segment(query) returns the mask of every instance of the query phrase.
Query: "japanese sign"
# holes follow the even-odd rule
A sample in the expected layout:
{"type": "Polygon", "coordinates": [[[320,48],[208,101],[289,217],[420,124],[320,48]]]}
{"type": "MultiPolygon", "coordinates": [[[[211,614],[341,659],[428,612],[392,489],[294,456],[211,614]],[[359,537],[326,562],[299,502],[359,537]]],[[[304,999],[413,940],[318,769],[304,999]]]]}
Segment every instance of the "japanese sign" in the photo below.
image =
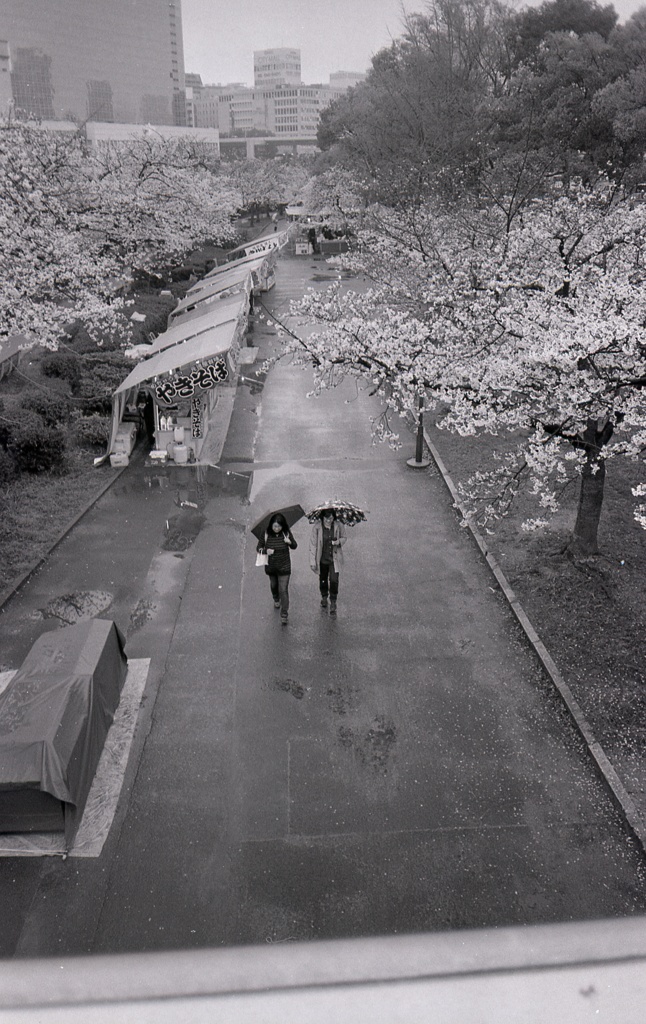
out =
{"type": "Polygon", "coordinates": [[[177,372],[162,380],[157,381],[154,386],[155,395],[159,402],[169,405],[174,403],[178,398],[190,398],[198,391],[209,390],[227,379],[228,375],[227,363],[225,358],[218,358],[214,362],[196,367],[188,372],[177,372]]]}
{"type": "Polygon", "coordinates": [[[203,435],[203,418],[204,414],[203,405],[203,399],[199,396],[194,396],[192,401],[191,418],[191,434],[193,438],[201,438],[203,435]]]}

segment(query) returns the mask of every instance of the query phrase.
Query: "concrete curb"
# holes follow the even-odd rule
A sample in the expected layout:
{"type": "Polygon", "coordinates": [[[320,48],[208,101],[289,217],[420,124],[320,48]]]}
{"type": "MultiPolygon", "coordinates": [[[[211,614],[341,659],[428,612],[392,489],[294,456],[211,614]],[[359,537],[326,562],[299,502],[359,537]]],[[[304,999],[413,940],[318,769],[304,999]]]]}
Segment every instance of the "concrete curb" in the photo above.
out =
{"type": "Polygon", "coordinates": [[[569,687],[542,641],[501,569],[494,555],[489,551],[486,541],[474,525],[464,515],[456,487],[440,455],[424,428],[424,440],[429,452],[451,495],[455,506],[462,515],[470,532],[483,555],[511,609],[570,715],[591,756],[594,763],[642,850],[646,855],[646,823],[604,751],[596,739],[589,723],[569,687]]]}
{"type": "Polygon", "coordinates": [[[116,473],[99,491],[94,494],[82,508],[80,512],[71,520],[67,524],[42,555],[20,576],[7,588],[0,593],[0,613],[5,605],[41,566],[54,550],[84,516],[129,467],[124,465],[116,473]]]}

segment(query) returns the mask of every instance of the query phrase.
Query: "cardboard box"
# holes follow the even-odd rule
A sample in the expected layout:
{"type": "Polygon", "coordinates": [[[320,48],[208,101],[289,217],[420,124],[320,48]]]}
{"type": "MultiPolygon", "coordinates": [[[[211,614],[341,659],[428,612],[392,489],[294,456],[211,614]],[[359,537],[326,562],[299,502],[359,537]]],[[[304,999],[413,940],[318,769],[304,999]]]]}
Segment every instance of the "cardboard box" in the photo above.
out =
{"type": "Polygon", "coordinates": [[[119,451],[111,453],[110,458],[110,463],[111,467],[121,467],[129,465],[129,455],[125,452],[117,452],[119,451]]]}

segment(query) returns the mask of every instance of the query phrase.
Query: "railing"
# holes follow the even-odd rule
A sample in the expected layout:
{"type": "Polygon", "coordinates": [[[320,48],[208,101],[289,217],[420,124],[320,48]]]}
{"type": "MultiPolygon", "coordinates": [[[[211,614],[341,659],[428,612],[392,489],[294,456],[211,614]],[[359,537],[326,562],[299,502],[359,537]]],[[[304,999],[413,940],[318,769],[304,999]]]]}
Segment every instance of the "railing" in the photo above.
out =
{"type": "Polygon", "coordinates": [[[452,932],[368,939],[327,941],[209,950],[0,962],[0,1021],[4,1024],[99,1024],[229,1023],[233,1024],[363,1024],[567,1024],[592,1021],[602,1024],[641,1024],[646,1018],[646,917],[631,919],[452,932]]]}

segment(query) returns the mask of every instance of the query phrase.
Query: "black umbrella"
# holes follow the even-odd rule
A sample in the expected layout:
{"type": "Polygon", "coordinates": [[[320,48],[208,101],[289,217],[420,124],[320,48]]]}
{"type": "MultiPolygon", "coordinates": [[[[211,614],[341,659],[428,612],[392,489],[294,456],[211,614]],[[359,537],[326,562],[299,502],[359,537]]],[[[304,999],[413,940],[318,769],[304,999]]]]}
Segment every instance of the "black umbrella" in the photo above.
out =
{"type": "Polygon", "coordinates": [[[276,509],[266,514],[251,528],[251,532],[260,540],[263,540],[272,517],[278,514],[282,515],[290,528],[300,519],[306,514],[300,504],[295,504],[282,508],[276,509]]]}
{"type": "Polygon", "coordinates": [[[338,499],[333,499],[327,502],[321,503],[306,513],[308,520],[312,523],[321,519],[325,511],[329,510],[333,510],[337,520],[346,525],[353,526],[357,523],[366,521],[366,514],[361,508],[349,502],[338,499]]]}

